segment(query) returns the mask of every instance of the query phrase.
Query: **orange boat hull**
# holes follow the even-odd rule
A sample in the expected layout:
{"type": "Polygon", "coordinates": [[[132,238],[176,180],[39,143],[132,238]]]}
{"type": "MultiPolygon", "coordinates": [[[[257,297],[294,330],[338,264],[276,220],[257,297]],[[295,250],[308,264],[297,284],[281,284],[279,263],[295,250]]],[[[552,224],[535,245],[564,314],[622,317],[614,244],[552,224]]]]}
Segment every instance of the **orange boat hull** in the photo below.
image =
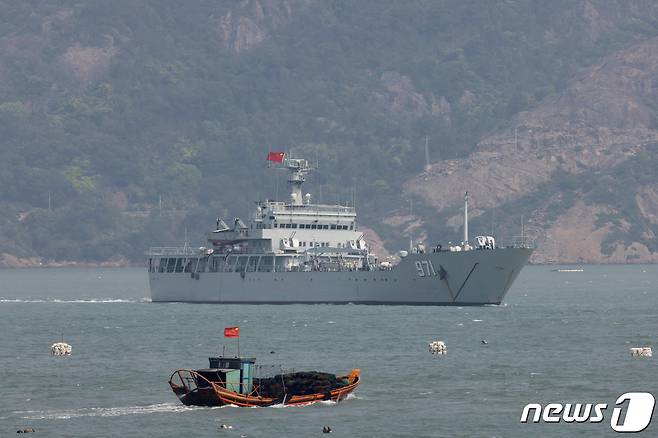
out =
{"type": "Polygon", "coordinates": [[[169,383],[173,391],[184,405],[216,406],[231,405],[243,407],[265,407],[277,404],[294,405],[304,405],[326,400],[338,402],[344,399],[360,385],[360,369],[353,369],[349,375],[338,377],[349,381],[346,386],[326,392],[307,395],[295,395],[281,399],[268,398],[259,396],[255,391],[250,394],[242,394],[229,390],[214,382],[209,381],[199,374],[192,370],[178,370],[172,374],[169,383]],[[192,384],[192,379],[196,382],[200,380],[205,381],[206,387],[198,387],[196,383],[192,384]],[[176,375],[178,382],[174,382],[176,375]]]}

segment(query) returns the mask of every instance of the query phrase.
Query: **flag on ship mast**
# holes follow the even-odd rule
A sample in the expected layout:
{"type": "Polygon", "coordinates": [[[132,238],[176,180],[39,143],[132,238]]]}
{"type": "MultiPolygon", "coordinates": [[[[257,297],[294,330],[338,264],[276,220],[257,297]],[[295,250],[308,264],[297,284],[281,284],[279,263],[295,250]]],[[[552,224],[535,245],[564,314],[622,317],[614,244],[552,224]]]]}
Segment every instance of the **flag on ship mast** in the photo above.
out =
{"type": "Polygon", "coordinates": [[[285,153],[286,152],[277,151],[275,152],[269,152],[267,157],[267,161],[275,162],[278,163],[282,163],[284,159],[285,153]]]}
{"type": "Polygon", "coordinates": [[[234,337],[239,338],[239,327],[235,326],[236,327],[226,327],[224,330],[224,337],[231,338],[229,337],[234,337]]]}
{"type": "Polygon", "coordinates": [[[227,338],[237,338],[237,344],[238,358],[240,355],[240,351],[239,340],[240,330],[238,326],[234,326],[232,327],[226,327],[224,330],[224,337],[227,338]]]}

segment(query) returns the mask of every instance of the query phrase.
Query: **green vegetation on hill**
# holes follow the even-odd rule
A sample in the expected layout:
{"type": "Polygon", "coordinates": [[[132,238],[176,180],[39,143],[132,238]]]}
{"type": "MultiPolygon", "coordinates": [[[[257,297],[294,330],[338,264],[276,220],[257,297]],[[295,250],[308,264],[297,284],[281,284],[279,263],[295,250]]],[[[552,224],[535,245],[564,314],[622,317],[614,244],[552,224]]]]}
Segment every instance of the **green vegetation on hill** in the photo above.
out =
{"type": "MultiPolygon", "coordinates": [[[[599,36],[584,17],[582,1],[390,1],[268,2],[275,7],[291,6],[272,26],[267,6],[262,20],[252,17],[255,0],[240,9],[234,1],[215,2],[139,1],[20,2],[0,1],[0,203],[0,252],[62,260],[103,260],[122,257],[139,262],[147,246],[180,243],[186,228],[192,241],[199,241],[216,216],[247,216],[252,206],[249,200],[286,193],[284,177],[264,168],[267,149],[284,149],[320,162],[320,171],[309,180],[308,189],[322,202],[348,202],[355,195],[362,222],[394,236],[388,242],[401,243],[403,235],[380,224],[381,216],[401,203],[401,183],[424,167],[424,137],[430,136],[432,160],[465,156],[483,135],[507,124],[512,116],[563,88],[580,68],[638,39],[656,34],[656,24],[638,17],[619,19],[599,36]],[[264,38],[260,43],[238,53],[222,42],[221,21],[229,13],[251,17],[264,38]]],[[[625,2],[598,5],[613,15],[625,2]]]]}

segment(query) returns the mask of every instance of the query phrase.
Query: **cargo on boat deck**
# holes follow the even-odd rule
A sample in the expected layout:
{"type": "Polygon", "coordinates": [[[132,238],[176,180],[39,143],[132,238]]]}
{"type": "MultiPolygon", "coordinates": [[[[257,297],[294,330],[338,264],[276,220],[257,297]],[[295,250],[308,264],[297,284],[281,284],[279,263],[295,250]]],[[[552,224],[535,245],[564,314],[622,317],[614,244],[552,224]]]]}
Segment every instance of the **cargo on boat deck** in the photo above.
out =
{"type": "Polygon", "coordinates": [[[284,374],[280,374],[270,378],[256,379],[254,383],[258,385],[260,394],[264,397],[277,398],[282,398],[287,394],[288,396],[299,395],[308,395],[318,393],[324,393],[349,385],[348,379],[339,379],[333,374],[314,371],[310,372],[300,372],[284,374]]]}

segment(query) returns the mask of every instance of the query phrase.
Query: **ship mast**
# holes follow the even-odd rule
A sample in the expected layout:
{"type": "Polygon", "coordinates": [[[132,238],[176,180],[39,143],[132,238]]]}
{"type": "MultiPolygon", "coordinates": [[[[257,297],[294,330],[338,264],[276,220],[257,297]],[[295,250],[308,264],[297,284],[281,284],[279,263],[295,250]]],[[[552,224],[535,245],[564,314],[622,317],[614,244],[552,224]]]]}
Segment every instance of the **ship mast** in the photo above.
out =
{"type": "Polygon", "coordinates": [[[289,171],[288,184],[290,189],[291,203],[293,205],[303,205],[302,185],[306,180],[306,175],[311,171],[317,169],[310,165],[307,159],[293,158],[286,158],[282,166],[289,171]]]}
{"type": "Polygon", "coordinates": [[[464,201],[464,245],[468,244],[469,237],[468,236],[468,192],[465,192],[464,201]]]}

